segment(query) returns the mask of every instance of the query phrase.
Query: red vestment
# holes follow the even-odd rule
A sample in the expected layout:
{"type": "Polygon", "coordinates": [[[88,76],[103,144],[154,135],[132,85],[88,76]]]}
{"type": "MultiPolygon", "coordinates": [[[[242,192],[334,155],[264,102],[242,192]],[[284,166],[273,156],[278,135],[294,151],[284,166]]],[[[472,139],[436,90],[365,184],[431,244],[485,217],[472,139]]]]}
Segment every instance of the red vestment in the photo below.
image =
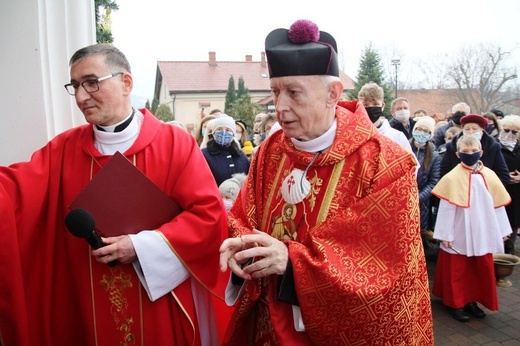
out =
{"type": "MultiPolygon", "coordinates": [[[[433,326],[427,274],[419,227],[419,206],[415,174],[416,162],[412,155],[390,139],[379,134],[366,115],[362,106],[354,101],[344,104],[350,108],[336,107],[337,130],[334,142],[328,151],[319,155],[306,174],[312,190],[304,201],[296,204],[290,216],[296,226],[295,240],[285,239],[294,273],[295,289],[306,332],[295,332],[291,305],[276,300],[276,282],[282,277],[274,275],[261,280],[255,279],[246,282],[245,292],[238,301],[226,335],[225,344],[232,345],[312,345],[433,345],[433,326]]],[[[253,227],[271,234],[274,227],[280,227],[280,218],[287,204],[281,197],[281,186],[284,179],[295,167],[304,171],[316,154],[296,150],[291,141],[280,130],[269,137],[259,148],[244,186],[229,215],[230,237],[250,233],[253,227]]]]}
{"type": "Polygon", "coordinates": [[[69,130],[57,136],[41,149],[35,152],[30,161],[0,168],[0,257],[2,261],[0,287],[0,329],[5,345],[198,345],[200,341],[191,281],[196,281],[210,301],[216,294],[223,296],[216,289],[219,273],[219,246],[226,235],[226,215],[218,189],[195,140],[180,128],[160,123],[149,111],[142,109],[145,118],[135,143],[124,154],[160,188],[180,205],[184,211],[158,229],[190,273],[190,277],[171,292],[153,302],[149,300],[131,264],[120,264],[112,267],[96,262],[90,254],[91,249],[86,241],[75,237],[66,229],[64,221],[70,203],[112,156],[101,155],[94,146],[92,125],[85,125],[69,130]]]}

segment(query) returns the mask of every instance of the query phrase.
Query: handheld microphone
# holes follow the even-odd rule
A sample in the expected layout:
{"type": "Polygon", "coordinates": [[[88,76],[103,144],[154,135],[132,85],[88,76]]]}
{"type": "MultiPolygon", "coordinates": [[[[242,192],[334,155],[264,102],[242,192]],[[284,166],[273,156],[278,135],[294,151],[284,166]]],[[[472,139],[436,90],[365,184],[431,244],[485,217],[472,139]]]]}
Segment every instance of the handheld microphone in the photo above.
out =
{"type": "MultiPolygon", "coordinates": [[[[90,245],[93,249],[98,249],[106,245],[102,240],[100,236],[96,233],[95,228],[95,222],[91,214],[87,210],[83,209],[74,209],[68,213],[65,219],[65,223],[69,231],[75,236],[79,238],[84,238],[90,245]]],[[[110,266],[116,265],[119,261],[115,260],[107,264],[110,266]]]]}

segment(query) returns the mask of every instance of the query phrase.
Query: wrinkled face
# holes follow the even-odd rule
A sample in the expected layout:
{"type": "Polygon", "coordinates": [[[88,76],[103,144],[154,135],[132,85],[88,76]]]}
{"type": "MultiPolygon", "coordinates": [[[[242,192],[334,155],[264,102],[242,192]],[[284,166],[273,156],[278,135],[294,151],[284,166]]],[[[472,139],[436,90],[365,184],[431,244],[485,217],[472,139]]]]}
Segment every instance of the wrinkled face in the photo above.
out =
{"type": "Polygon", "coordinates": [[[503,125],[503,126],[500,133],[500,137],[503,139],[512,141],[517,140],[520,136],[520,128],[511,124],[506,124],[508,125],[503,125]]]}
{"type": "Polygon", "coordinates": [[[479,124],[475,123],[467,123],[462,127],[462,132],[463,130],[464,134],[473,134],[478,132],[482,133],[483,129],[482,128],[479,124]]]}
{"type": "Polygon", "coordinates": [[[286,77],[278,77],[272,78],[270,83],[274,98],[274,104],[276,108],[277,119],[283,129],[285,136],[305,141],[311,140],[324,134],[330,127],[334,118],[334,111],[330,112],[330,108],[336,105],[330,102],[331,87],[326,85],[321,76],[288,76],[286,77]]]}
{"type": "MultiPolygon", "coordinates": [[[[99,82],[99,90],[93,93],[87,93],[84,88],[80,86],[76,89],[75,98],[77,105],[84,115],[86,121],[91,124],[104,125],[111,125],[115,124],[128,116],[130,111],[129,96],[132,89],[132,79],[131,75],[127,73],[122,74],[99,82]]],[[[104,56],[98,55],[94,55],[83,59],[73,64],[70,69],[71,83],[78,83],[80,84],[86,80],[91,80],[103,77],[115,73],[124,71],[111,71],[105,63],[104,56]]]]}

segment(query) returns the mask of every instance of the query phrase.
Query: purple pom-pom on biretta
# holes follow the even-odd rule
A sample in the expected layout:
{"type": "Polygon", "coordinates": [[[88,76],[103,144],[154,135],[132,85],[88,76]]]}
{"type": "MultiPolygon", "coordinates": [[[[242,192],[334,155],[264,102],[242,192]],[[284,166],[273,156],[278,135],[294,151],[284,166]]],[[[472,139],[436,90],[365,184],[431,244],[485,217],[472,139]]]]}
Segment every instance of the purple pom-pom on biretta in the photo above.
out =
{"type": "Polygon", "coordinates": [[[296,43],[300,43],[317,42],[320,36],[319,30],[316,24],[309,20],[298,20],[289,27],[288,36],[291,42],[296,43]]]}

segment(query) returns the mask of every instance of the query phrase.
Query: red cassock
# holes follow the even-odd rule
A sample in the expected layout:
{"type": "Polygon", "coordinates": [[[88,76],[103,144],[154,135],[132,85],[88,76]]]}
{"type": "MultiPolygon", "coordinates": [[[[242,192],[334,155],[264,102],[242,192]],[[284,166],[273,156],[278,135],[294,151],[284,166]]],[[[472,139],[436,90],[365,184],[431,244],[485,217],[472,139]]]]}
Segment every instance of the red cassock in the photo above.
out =
{"type": "Polygon", "coordinates": [[[226,336],[225,345],[433,345],[433,326],[427,273],[419,228],[419,207],[414,158],[393,141],[379,134],[368,118],[362,105],[354,101],[343,103],[336,109],[337,131],[334,142],[327,152],[320,154],[308,170],[306,176],[311,185],[311,191],[303,202],[295,204],[286,203],[282,198],[281,187],[284,180],[295,167],[304,171],[316,154],[294,150],[293,143],[278,130],[264,142],[255,156],[246,182],[229,215],[230,237],[250,233],[254,227],[286,242],[294,274],[294,285],[306,332],[295,332],[291,305],[278,300],[276,286],[282,275],[248,281],[243,295],[237,302],[226,336]]]}
{"type": "Polygon", "coordinates": [[[70,203],[110,158],[99,153],[93,142],[93,130],[91,125],[80,126],[60,134],[33,155],[30,161],[0,168],[0,276],[0,329],[5,345],[200,345],[200,339],[190,280],[194,280],[201,289],[207,291],[209,299],[219,300],[223,293],[217,289],[219,277],[219,246],[227,235],[225,213],[219,192],[209,169],[194,139],[180,128],[163,124],[143,108],[144,120],[137,140],[124,154],[161,189],[181,206],[183,212],[158,229],[192,276],[168,294],[153,302],[148,297],[131,264],[120,264],[112,267],[96,262],[90,254],[91,249],[86,241],[75,237],[66,229],[64,221],[70,203]]]}

